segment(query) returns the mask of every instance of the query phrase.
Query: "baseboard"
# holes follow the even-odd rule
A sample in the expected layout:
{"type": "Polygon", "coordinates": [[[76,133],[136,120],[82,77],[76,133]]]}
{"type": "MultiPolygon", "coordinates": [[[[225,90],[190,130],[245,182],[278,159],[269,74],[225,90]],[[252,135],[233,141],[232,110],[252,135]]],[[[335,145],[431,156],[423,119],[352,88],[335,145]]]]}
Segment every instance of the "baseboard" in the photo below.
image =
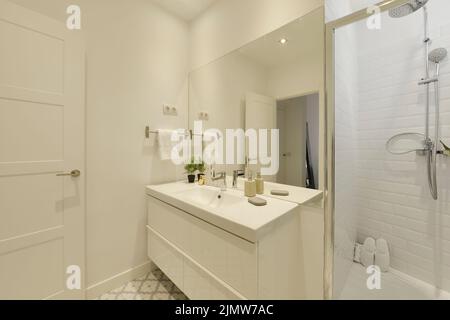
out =
{"type": "Polygon", "coordinates": [[[151,271],[151,263],[149,260],[148,262],[118,274],[110,278],[100,282],[88,287],[86,291],[86,298],[89,300],[97,298],[103,294],[115,289],[151,271]]]}

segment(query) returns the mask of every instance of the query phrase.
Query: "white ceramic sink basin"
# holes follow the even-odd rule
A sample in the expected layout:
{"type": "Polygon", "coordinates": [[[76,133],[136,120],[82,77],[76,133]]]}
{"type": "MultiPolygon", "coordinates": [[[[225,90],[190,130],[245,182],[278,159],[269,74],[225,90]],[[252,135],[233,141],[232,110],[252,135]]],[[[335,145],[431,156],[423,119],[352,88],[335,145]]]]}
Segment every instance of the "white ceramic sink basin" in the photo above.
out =
{"type": "Polygon", "coordinates": [[[183,199],[189,202],[202,206],[213,208],[224,208],[233,206],[240,202],[245,200],[241,197],[237,196],[228,192],[224,192],[208,188],[196,188],[191,190],[178,192],[178,196],[183,199]]]}
{"type": "Polygon", "coordinates": [[[283,216],[292,212],[298,205],[294,203],[264,196],[259,196],[267,201],[267,205],[262,207],[257,207],[249,203],[247,198],[242,191],[231,189],[222,192],[218,188],[207,186],[199,186],[195,184],[189,184],[181,182],[175,182],[161,185],[149,186],[147,188],[148,195],[192,215],[210,223],[251,242],[255,242],[266,232],[270,231],[270,226],[283,216]]]}

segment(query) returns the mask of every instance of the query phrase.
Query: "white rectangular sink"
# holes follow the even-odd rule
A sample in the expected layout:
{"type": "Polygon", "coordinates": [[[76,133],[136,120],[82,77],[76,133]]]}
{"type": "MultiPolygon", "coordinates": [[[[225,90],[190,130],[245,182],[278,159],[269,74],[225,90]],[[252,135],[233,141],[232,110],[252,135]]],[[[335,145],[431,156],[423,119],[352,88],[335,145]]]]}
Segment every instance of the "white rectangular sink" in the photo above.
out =
{"type": "Polygon", "coordinates": [[[248,198],[244,196],[243,191],[232,189],[221,192],[219,188],[207,186],[200,186],[183,182],[176,182],[167,184],[151,186],[147,186],[147,194],[155,198],[225,230],[253,243],[258,241],[262,234],[268,232],[273,224],[282,217],[293,212],[298,206],[298,204],[265,196],[259,196],[267,201],[267,206],[259,207],[253,205],[248,202],[248,198]]]}
{"type": "Polygon", "coordinates": [[[243,198],[228,192],[223,192],[217,189],[217,190],[212,189],[208,188],[196,188],[187,191],[183,191],[176,193],[179,197],[187,201],[201,206],[205,206],[213,209],[231,207],[245,200],[243,198]]]}

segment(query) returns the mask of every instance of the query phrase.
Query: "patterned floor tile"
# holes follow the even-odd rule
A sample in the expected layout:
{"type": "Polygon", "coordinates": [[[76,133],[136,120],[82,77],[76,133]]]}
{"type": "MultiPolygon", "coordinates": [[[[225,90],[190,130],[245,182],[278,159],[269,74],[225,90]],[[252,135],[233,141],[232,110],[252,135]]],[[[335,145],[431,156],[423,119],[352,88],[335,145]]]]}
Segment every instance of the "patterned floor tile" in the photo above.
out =
{"type": "Polygon", "coordinates": [[[146,280],[149,274],[144,274],[146,275],[143,275],[140,277],[134,280],[137,281],[142,281],[146,280]]]}
{"type": "Polygon", "coordinates": [[[124,287],[123,292],[132,293],[138,293],[143,283],[143,281],[135,281],[137,280],[130,282],[124,287]]]}
{"type": "Polygon", "coordinates": [[[116,295],[122,292],[124,289],[126,285],[124,285],[120,287],[115,289],[108,293],[111,294],[116,294],[116,295]]]}
{"type": "Polygon", "coordinates": [[[140,293],[151,293],[156,292],[159,286],[159,282],[156,280],[147,280],[145,281],[144,281],[140,289],[140,293]]]}
{"type": "Polygon", "coordinates": [[[136,279],[97,298],[100,300],[189,300],[169,279],[161,270],[156,269],[151,271],[151,272],[136,279]]]}
{"type": "Polygon", "coordinates": [[[153,294],[148,294],[140,293],[135,296],[135,300],[152,300],[152,298],[153,294]]]}
{"type": "Polygon", "coordinates": [[[117,300],[134,300],[134,297],[137,295],[134,293],[122,293],[117,296],[117,300]]]}
{"type": "Polygon", "coordinates": [[[103,295],[98,299],[101,300],[116,300],[117,296],[117,294],[112,294],[108,293],[103,295]]]}
{"type": "Polygon", "coordinates": [[[170,296],[172,296],[168,293],[165,293],[157,292],[153,294],[152,300],[170,300],[170,296]]]}

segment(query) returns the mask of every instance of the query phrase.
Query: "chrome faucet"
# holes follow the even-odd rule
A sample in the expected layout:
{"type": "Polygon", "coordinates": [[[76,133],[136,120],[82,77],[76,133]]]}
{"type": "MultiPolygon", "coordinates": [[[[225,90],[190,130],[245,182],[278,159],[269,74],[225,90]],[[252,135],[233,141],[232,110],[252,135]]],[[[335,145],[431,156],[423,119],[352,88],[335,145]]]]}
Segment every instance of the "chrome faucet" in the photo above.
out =
{"type": "Polygon", "coordinates": [[[227,189],[226,172],[221,172],[217,175],[219,176],[215,176],[211,177],[211,180],[214,182],[219,180],[223,180],[223,183],[221,187],[221,191],[226,191],[227,189]]]}
{"type": "Polygon", "coordinates": [[[233,189],[237,189],[238,177],[246,176],[245,175],[245,171],[243,170],[234,170],[233,173],[233,183],[232,185],[233,189]]]}

